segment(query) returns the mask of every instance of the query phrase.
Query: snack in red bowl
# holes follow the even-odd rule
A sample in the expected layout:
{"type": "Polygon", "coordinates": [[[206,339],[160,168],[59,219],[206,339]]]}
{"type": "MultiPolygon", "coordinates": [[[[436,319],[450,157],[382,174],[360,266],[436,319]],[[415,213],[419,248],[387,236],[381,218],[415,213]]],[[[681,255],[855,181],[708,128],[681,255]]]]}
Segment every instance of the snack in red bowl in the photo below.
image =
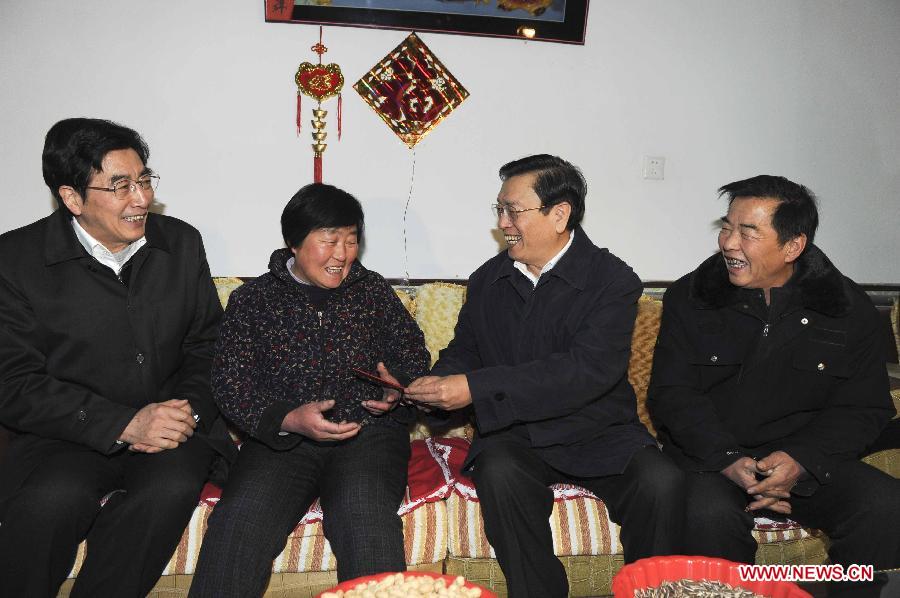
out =
{"type": "Polygon", "coordinates": [[[374,594],[381,590],[388,596],[401,596],[411,598],[429,598],[438,596],[441,589],[445,592],[439,596],[463,598],[496,598],[495,594],[482,587],[467,581],[461,576],[442,575],[437,573],[409,571],[401,573],[384,573],[362,577],[342,582],[333,588],[319,594],[316,598],[359,598],[367,592],[374,594]]]}
{"type": "Polygon", "coordinates": [[[723,559],[697,556],[658,556],[639,560],[623,567],[613,579],[612,587],[615,598],[649,598],[655,596],[712,596],[749,598],[754,595],[769,598],[811,598],[810,594],[801,589],[794,583],[783,581],[741,581],[739,569],[740,564],[723,559]]]}

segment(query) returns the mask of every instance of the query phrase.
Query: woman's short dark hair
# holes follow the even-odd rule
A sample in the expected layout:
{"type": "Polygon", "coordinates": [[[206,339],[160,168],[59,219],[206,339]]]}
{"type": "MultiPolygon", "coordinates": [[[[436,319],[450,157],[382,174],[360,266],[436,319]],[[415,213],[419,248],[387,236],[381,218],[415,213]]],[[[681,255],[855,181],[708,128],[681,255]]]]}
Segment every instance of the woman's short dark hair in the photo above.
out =
{"type": "Polygon", "coordinates": [[[59,191],[60,186],[72,186],[84,199],[86,195],[86,188],[93,174],[102,170],[102,161],[109,152],[124,149],[133,149],[139,156],[145,166],[149,157],[149,147],[140,135],[132,129],[107,120],[83,118],[71,118],[59,121],[51,127],[46,136],[42,157],[43,178],[60,206],[64,206],[59,191]]]}
{"type": "Polygon", "coordinates": [[[294,248],[299,246],[311,231],[322,228],[333,228],[356,225],[358,243],[362,246],[363,240],[364,218],[362,207],[358,200],[345,191],[329,184],[313,183],[301,188],[291,199],[286,206],[281,217],[282,234],[287,247],[294,248]]]}
{"type": "Polygon", "coordinates": [[[584,215],[586,191],[586,182],[579,168],[558,157],[546,154],[539,154],[526,157],[507,163],[500,168],[499,175],[503,181],[515,176],[526,174],[538,173],[532,188],[540,199],[544,214],[548,213],[550,207],[565,202],[570,204],[571,210],[567,223],[567,230],[573,230],[580,223],[584,215]]]}
{"type": "Polygon", "coordinates": [[[746,197],[769,198],[777,200],[779,203],[772,215],[772,225],[776,232],[781,245],[801,234],[806,236],[808,243],[813,243],[818,224],[818,213],[815,194],[806,187],[781,176],[759,175],[751,178],[730,183],[719,188],[719,196],[726,195],[730,206],[736,198],[746,197]]]}

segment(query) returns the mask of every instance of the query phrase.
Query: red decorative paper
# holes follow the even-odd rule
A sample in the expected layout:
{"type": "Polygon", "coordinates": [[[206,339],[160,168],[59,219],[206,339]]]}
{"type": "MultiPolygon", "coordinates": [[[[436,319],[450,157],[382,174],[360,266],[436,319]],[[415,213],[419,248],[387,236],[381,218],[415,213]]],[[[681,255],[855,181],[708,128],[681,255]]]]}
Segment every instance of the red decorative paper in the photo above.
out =
{"type": "Polygon", "coordinates": [[[418,37],[415,33],[411,33],[406,39],[386,56],[355,84],[354,88],[392,130],[411,149],[469,96],[468,92],[418,37]]]}
{"type": "Polygon", "coordinates": [[[266,21],[289,21],[294,7],[294,0],[266,0],[265,7],[265,17],[266,21]]]}
{"type": "Polygon", "coordinates": [[[300,91],[304,94],[314,98],[320,102],[328,98],[338,95],[342,89],[345,80],[338,64],[315,64],[308,62],[301,63],[295,76],[295,81],[300,91]]]}

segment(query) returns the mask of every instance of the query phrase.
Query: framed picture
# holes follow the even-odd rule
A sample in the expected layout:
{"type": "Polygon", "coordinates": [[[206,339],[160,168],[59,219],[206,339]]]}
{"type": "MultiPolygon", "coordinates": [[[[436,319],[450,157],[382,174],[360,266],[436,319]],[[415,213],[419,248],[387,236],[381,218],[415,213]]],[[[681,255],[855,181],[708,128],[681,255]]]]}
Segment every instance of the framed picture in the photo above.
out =
{"type": "Polygon", "coordinates": [[[267,22],[282,22],[380,28],[501,37],[579,44],[584,44],[588,4],[588,0],[265,0],[265,17],[267,22]]]}

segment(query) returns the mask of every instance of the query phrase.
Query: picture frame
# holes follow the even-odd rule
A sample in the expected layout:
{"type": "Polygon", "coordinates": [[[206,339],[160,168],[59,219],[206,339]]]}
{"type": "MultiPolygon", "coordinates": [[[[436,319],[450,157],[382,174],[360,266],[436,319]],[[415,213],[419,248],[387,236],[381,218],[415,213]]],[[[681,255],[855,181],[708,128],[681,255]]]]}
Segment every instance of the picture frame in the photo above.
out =
{"type": "Polygon", "coordinates": [[[589,0],[265,0],[265,18],[266,22],[295,23],[407,30],[427,32],[499,37],[584,45],[589,0]]]}

